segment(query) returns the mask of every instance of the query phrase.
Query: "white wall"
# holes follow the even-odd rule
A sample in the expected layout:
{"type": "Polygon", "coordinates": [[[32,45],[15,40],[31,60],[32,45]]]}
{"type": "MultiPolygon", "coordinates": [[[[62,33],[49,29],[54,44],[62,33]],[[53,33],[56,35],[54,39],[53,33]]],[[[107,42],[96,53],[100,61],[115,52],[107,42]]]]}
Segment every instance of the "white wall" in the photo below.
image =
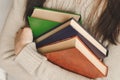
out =
{"type": "Polygon", "coordinates": [[[1,30],[3,27],[5,21],[9,12],[12,5],[13,0],[0,0],[0,33],[1,31],[1,30]]]}

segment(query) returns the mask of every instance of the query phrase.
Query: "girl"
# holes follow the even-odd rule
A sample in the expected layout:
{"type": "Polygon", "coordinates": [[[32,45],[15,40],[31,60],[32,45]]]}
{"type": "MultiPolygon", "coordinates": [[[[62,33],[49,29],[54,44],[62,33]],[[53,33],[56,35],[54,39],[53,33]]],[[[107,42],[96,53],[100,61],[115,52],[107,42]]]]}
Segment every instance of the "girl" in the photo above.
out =
{"type": "MultiPolygon", "coordinates": [[[[42,7],[44,6],[49,8],[62,10],[65,11],[70,11],[72,12],[81,14],[83,22],[83,26],[93,35],[99,40],[106,46],[108,46],[108,44],[117,44],[118,40],[119,31],[120,23],[120,9],[119,11],[120,5],[120,0],[27,0],[27,4],[26,8],[25,17],[26,23],[28,23],[27,16],[30,16],[32,13],[35,5],[37,7],[42,7]]],[[[27,52],[28,49],[32,49],[31,47],[35,48],[33,43],[32,42],[33,37],[30,28],[25,28],[21,30],[20,30],[17,35],[16,40],[15,54],[17,55],[20,54],[30,53],[39,54],[35,51],[31,50],[31,53],[29,50],[29,53],[27,52]],[[18,40],[19,38],[19,42],[18,40]]],[[[49,72],[50,73],[56,72],[52,70],[52,67],[51,70],[45,71],[46,72],[44,75],[48,74],[48,75],[44,80],[49,78],[55,80],[71,80],[73,79],[71,78],[75,76],[70,77],[71,76],[64,76],[66,75],[58,70],[61,70],[59,69],[55,70],[59,73],[56,75],[51,76],[52,76],[51,78],[49,72]],[[62,74],[60,73],[64,74],[61,79],[58,75],[62,74]]],[[[35,76],[37,76],[39,79],[42,75],[40,70],[42,70],[41,67],[43,68],[47,68],[51,67],[49,65],[51,64],[45,62],[45,59],[41,59],[40,61],[38,60],[37,62],[41,62],[41,63],[39,67],[37,68],[36,69],[37,72],[35,76]],[[47,65],[43,67],[42,64],[47,65]]],[[[74,78],[74,80],[77,80],[77,78],[74,78]]],[[[84,79],[80,78],[78,79],[82,79],[82,80],[84,79]]],[[[38,64],[36,62],[37,66],[38,64]]],[[[33,65],[32,63],[31,65],[33,65]]]]}
{"type": "MultiPolygon", "coordinates": [[[[15,53],[13,49],[14,48],[11,48],[13,40],[13,36],[15,33],[18,25],[11,29],[11,26],[12,28],[14,23],[10,18],[12,17],[9,17],[9,26],[8,24],[4,31],[3,29],[4,34],[0,38],[0,66],[4,66],[1,68],[3,68],[9,73],[11,77],[13,77],[17,80],[91,80],[83,76],[79,75],[76,74],[63,69],[51,63],[43,56],[39,54],[38,53],[36,49],[35,44],[33,41],[33,38],[32,33],[30,28],[26,28],[20,29],[17,33],[15,40],[15,53]]],[[[24,19],[25,17],[26,24],[28,23],[27,16],[30,16],[33,10],[33,7],[44,7],[66,11],[70,11],[72,12],[81,14],[83,23],[83,26],[93,35],[106,46],[108,46],[108,44],[117,44],[118,42],[119,29],[120,25],[120,0],[27,0],[27,2],[25,14],[24,19]]],[[[109,56],[110,60],[107,65],[111,66],[110,67],[109,72],[109,76],[108,74],[107,78],[103,78],[103,80],[117,80],[119,77],[120,71],[118,70],[119,68],[119,64],[115,65],[116,64],[111,62],[117,62],[118,58],[119,60],[119,54],[113,54],[113,56],[109,56]],[[110,72],[111,68],[113,71],[110,72]]],[[[14,6],[15,10],[19,10],[19,12],[14,12],[10,14],[13,14],[12,19],[16,18],[15,19],[20,18],[20,20],[18,19],[18,23],[20,23],[22,19],[18,16],[23,16],[23,14],[18,15],[23,9],[23,7],[19,8],[17,4],[14,6]]],[[[21,4],[25,2],[25,0],[14,0],[14,2],[21,4]]],[[[120,45],[118,43],[117,49],[118,51],[119,49],[120,45]]]]}

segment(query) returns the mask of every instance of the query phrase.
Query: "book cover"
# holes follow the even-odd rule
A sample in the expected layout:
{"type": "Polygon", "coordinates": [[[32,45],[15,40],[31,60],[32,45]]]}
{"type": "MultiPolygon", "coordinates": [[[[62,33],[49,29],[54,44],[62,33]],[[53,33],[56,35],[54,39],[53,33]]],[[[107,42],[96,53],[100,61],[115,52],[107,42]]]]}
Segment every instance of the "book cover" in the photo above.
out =
{"type": "Polygon", "coordinates": [[[59,22],[52,21],[41,19],[30,17],[28,17],[29,24],[31,29],[32,29],[33,35],[33,36],[35,39],[40,36],[42,35],[53,28],[59,24],[59,22]]]}
{"type": "Polygon", "coordinates": [[[99,49],[94,45],[92,44],[94,43],[92,43],[87,39],[84,37],[84,34],[79,33],[77,30],[72,27],[72,25],[68,25],[68,26],[63,29],[62,29],[57,32],[53,34],[41,41],[37,41],[37,45],[36,43],[37,48],[41,48],[43,45],[43,48],[46,44],[47,45],[51,43],[55,43],[54,42],[62,40],[73,36],[78,36],[84,43],[85,44],[86,44],[91,51],[93,51],[96,56],[101,59],[105,58],[107,56],[108,52],[107,49],[104,53],[101,49],[99,49]]]}
{"type": "Polygon", "coordinates": [[[79,74],[85,76],[89,78],[96,78],[105,77],[107,75],[108,67],[104,64],[95,56],[94,55],[88,47],[87,49],[87,47],[80,39],[76,37],[76,39],[75,37],[72,43],[69,43],[73,45],[73,47],[66,49],[56,51],[47,53],[44,53],[44,54],[48,59],[49,61],[53,62],[53,63],[58,65],[65,69],[66,69],[79,74]]]}
{"type": "Polygon", "coordinates": [[[66,12],[55,10],[50,9],[46,8],[34,8],[34,10],[31,16],[32,17],[28,17],[29,24],[33,32],[33,36],[35,40],[36,39],[48,31],[55,27],[57,26],[55,25],[59,25],[58,24],[63,22],[71,18],[74,18],[81,23],[82,23],[81,18],[82,17],[78,14],[77,14],[66,12]]]}

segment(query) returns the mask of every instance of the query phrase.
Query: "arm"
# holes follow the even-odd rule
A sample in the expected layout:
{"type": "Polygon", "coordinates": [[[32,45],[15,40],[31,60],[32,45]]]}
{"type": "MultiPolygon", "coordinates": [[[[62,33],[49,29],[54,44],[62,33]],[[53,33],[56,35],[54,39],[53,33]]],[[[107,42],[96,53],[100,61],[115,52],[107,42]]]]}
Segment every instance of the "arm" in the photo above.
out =
{"type": "Polygon", "coordinates": [[[35,48],[35,43],[31,43],[29,44],[25,47],[24,48],[16,58],[15,61],[19,64],[29,73],[33,76],[40,80],[40,79],[43,80],[49,80],[47,79],[56,80],[90,80],[84,77],[68,71],[61,68],[53,64],[48,61],[47,60],[45,57],[37,53],[36,46],[35,48]]]}
{"type": "Polygon", "coordinates": [[[15,41],[15,54],[17,55],[15,59],[16,62],[26,70],[26,73],[27,71],[30,75],[31,73],[31,76],[38,79],[39,80],[46,80],[50,79],[55,80],[74,80],[72,79],[78,80],[83,79],[85,79],[83,80],[88,79],[84,77],[68,71],[61,68],[53,64],[48,61],[47,61],[46,57],[43,56],[39,54],[38,53],[36,49],[36,47],[35,43],[31,42],[33,41],[32,30],[29,28],[23,28],[25,29],[20,29],[17,33],[15,41]]]}
{"type": "MultiPolygon", "coordinates": [[[[30,69],[27,70],[26,67],[29,67],[30,65],[29,66],[28,65],[26,66],[26,65],[19,64],[22,62],[22,59],[24,60],[24,58],[22,58],[22,56],[20,57],[20,55],[22,55],[22,54],[20,54],[17,56],[14,53],[16,52],[14,52],[14,38],[15,38],[15,35],[18,30],[21,26],[24,26],[25,23],[24,22],[23,20],[24,11],[25,11],[26,0],[14,0],[14,3],[12,8],[10,12],[3,30],[3,28],[2,35],[0,36],[0,67],[1,67],[7,71],[8,75],[10,74],[11,77],[14,77],[16,80],[35,80],[36,76],[37,78],[40,78],[41,76],[39,76],[40,75],[40,70],[39,69],[41,69],[41,65],[38,65],[38,64],[41,64],[41,62],[40,63],[38,63],[39,61],[36,62],[35,64],[34,61],[39,58],[36,58],[36,57],[39,57],[40,55],[36,55],[36,57],[33,57],[32,56],[30,58],[25,58],[25,59],[27,59],[29,63],[29,59],[31,58],[33,61],[30,61],[30,62],[33,62],[31,63],[31,66],[34,66],[34,64],[38,67],[35,67],[35,69],[32,70],[33,72],[31,74],[30,69]],[[18,59],[21,58],[21,59],[18,59]],[[15,62],[15,61],[17,61],[15,62]],[[16,63],[16,62],[18,62],[16,63]],[[37,71],[37,70],[39,70],[37,71]],[[33,59],[32,59],[33,58],[33,59]]],[[[66,72],[72,75],[72,74],[77,76],[76,74],[73,74],[74,73],[69,72],[62,69],[60,67],[56,66],[54,64],[50,63],[47,60],[45,60],[45,63],[43,63],[47,65],[47,64],[51,64],[52,66],[58,67],[58,69],[57,70],[59,70],[59,69],[62,70],[62,73],[64,73],[65,74],[66,72]],[[64,72],[65,71],[65,72],[64,72]]],[[[83,76],[79,76],[79,80],[81,80],[82,79],[82,80],[85,80],[85,79],[82,79],[82,78],[85,78],[83,76]],[[81,79],[80,78],[81,77],[81,79]]],[[[33,55],[34,53],[38,54],[38,53],[36,53],[36,51],[34,51],[34,53],[32,53],[33,55]]],[[[30,54],[26,53],[26,55],[28,54],[28,57],[30,54]]],[[[23,52],[26,52],[26,50],[25,51],[23,50],[23,52]]],[[[55,70],[52,68],[52,70],[55,70]]],[[[57,74],[55,74],[56,76],[57,74]]],[[[25,47],[26,48],[27,46],[25,47]]],[[[58,72],[58,71],[55,71],[58,72]]],[[[47,68],[49,70],[49,69],[47,68]]],[[[46,71],[48,71],[46,70],[46,71]]],[[[48,75],[46,74],[46,75],[48,75]]],[[[39,60],[40,60],[40,59],[39,60]]],[[[27,62],[27,61],[26,61],[27,62]]],[[[51,69],[50,69],[51,70],[51,69]]],[[[44,73],[43,73],[44,74],[44,73]]],[[[44,80],[44,79],[43,79],[44,80]]],[[[58,80],[58,79],[57,80],[58,80]]]]}

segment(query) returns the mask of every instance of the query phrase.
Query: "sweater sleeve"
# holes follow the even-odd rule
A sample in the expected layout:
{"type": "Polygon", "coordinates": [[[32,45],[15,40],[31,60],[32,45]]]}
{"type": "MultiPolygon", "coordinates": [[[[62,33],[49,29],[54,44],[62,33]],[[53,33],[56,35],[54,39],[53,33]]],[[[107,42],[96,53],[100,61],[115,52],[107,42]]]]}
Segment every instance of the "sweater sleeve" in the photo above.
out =
{"type": "Polygon", "coordinates": [[[47,61],[46,57],[42,56],[43,55],[38,54],[35,46],[35,43],[31,43],[29,44],[25,47],[24,48],[16,58],[15,61],[24,68],[27,72],[31,74],[31,76],[35,77],[39,80],[49,80],[47,79],[56,80],[89,80],[89,79],[83,76],[73,73],[63,69],[60,67],[56,65],[51,63],[48,61],[47,61]]]}

